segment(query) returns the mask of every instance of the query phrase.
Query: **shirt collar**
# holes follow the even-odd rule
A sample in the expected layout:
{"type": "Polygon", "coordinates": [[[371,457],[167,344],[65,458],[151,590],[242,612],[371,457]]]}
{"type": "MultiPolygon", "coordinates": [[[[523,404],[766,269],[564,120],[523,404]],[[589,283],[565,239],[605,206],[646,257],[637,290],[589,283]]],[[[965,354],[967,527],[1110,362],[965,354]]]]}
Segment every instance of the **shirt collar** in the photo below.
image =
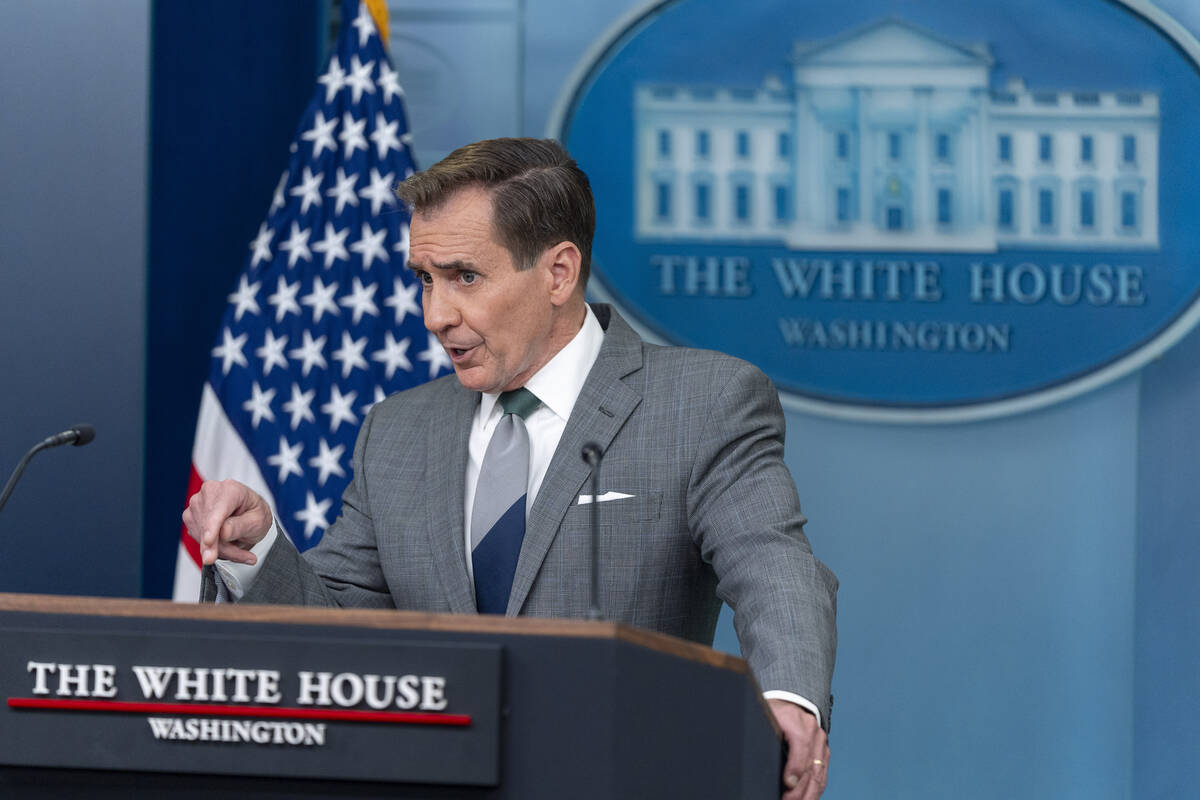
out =
{"type": "MultiPolygon", "coordinates": [[[[584,322],[579,332],[546,364],[526,382],[525,387],[540,399],[544,406],[564,421],[568,420],[588,375],[598,356],[603,342],[604,331],[591,308],[585,304],[586,313],[584,322]]],[[[483,420],[489,419],[497,404],[499,393],[483,393],[481,397],[480,413],[483,420]]]]}

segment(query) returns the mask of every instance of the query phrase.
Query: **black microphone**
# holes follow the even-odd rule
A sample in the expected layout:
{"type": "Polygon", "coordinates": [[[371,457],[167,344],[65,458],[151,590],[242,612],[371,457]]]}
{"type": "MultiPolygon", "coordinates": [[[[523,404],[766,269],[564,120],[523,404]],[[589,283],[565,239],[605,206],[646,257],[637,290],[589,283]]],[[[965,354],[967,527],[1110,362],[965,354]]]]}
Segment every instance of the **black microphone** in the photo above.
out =
{"type": "Polygon", "coordinates": [[[68,444],[75,446],[82,446],[92,441],[96,435],[92,425],[80,424],[66,431],[47,438],[36,446],[35,450],[41,450],[68,444]]]}
{"type": "Polygon", "coordinates": [[[592,496],[590,517],[591,523],[591,574],[588,619],[599,620],[603,618],[600,611],[598,597],[599,575],[599,522],[600,468],[603,452],[601,447],[597,443],[589,442],[582,447],[581,455],[583,460],[592,467],[592,496]]]}
{"type": "Polygon", "coordinates": [[[79,424],[68,430],[45,439],[37,444],[26,453],[20,461],[10,477],[0,497],[0,511],[2,511],[27,465],[34,455],[43,450],[67,444],[82,446],[92,441],[96,435],[94,429],[91,425],[79,424]]]}

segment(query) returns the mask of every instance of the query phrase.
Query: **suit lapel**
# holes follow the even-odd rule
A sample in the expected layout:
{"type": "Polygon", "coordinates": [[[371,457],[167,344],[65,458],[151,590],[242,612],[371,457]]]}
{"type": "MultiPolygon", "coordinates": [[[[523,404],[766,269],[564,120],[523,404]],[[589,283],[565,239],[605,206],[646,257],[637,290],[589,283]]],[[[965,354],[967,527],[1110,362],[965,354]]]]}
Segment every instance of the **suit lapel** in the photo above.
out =
{"type": "Polygon", "coordinates": [[[464,487],[467,465],[469,437],[479,395],[452,381],[453,391],[449,398],[443,424],[431,424],[428,430],[426,448],[429,471],[427,478],[426,514],[429,543],[451,610],[458,613],[476,613],[475,600],[467,570],[464,537],[464,487]]]}
{"type": "Polygon", "coordinates": [[[520,612],[568,508],[574,502],[590,473],[590,468],[581,458],[583,445],[593,441],[605,450],[642,399],[640,392],[625,384],[622,379],[642,366],[641,341],[635,332],[609,308],[592,306],[606,331],[604,343],[579,395],[527,520],[526,532],[517,566],[507,611],[507,616],[515,616],[520,612]]]}

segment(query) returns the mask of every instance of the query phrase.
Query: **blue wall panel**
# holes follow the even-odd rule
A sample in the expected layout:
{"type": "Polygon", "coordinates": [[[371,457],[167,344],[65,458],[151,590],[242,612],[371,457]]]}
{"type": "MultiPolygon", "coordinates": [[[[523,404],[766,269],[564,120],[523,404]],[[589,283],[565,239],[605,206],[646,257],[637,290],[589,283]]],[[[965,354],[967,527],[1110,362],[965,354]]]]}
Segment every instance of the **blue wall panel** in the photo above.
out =
{"type": "Polygon", "coordinates": [[[98,435],[90,446],[44,452],[34,460],[0,518],[0,591],[137,596],[140,588],[143,356],[145,336],[145,238],[149,0],[0,2],[0,255],[0,481],[34,442],[82,421],[94,424],[98,435]]]}
{"type": "Polygon", "coordinates": [[[834,734],[835,766],[830,797],[1128,798],[1131,766],[1135,490],[1130,470],[1136,456],[1138,384],[1133,378],[1071,403],[1024,416],[971,425],[926,427],[862,426],[790,414],[787,458],[807,506],[814,547],[841,578],[834,734]],[[1013,764],[1020,764],[1020,790],[1013,785],[1013,764]]]}
{"type": "Polygon", "coordinates": [[[1200,468],[1200,335],[1195,332],[1144,371],[1140,422],[1141,436],[1138,464],[1138,543],[1134,697],[1135,709],[1135,797],[1146,800],[1165,800],[1196,795],[1200,788],[1200,629],[1200,492],[1197,488],[1200,468]]]}

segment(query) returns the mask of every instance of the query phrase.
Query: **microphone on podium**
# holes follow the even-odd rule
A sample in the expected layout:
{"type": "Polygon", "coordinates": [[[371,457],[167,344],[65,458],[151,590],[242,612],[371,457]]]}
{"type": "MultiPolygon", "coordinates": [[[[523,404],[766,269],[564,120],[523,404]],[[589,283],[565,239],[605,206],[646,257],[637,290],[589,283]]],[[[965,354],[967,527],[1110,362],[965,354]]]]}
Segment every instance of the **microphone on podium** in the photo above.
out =
{"type": "Polygon", "coordinates": [[[80,424],[60,433],[42,440],[27,452],[20,461],[10,477],[0,497],[0,511],[2,511],[27,465],[34,455],[43,450],[68,444],[76,446],[82,446],[92,441],[96,435],[92,425],[80,424]]]}

